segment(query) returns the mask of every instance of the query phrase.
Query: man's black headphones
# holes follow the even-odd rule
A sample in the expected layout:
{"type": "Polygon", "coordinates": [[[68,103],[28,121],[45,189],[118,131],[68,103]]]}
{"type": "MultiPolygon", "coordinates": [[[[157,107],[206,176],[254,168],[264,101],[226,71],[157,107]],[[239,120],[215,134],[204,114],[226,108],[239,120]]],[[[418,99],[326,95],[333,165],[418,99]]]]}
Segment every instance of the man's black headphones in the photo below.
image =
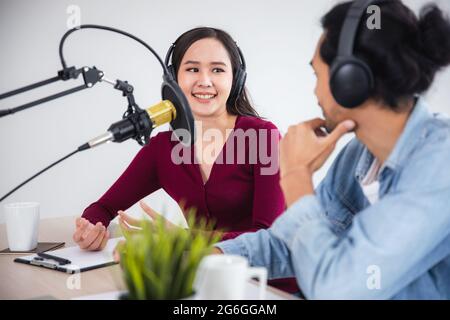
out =
{"type": "MultiPolygon", "coordinates": [[[[241,50],[235,42],[240,59],[240,64],[236,69],[233,76],[233,82],[229,97],[227,101],[227,105],[234,105],[244,88],[247,75],[246,70],[246,65],[244,57],[241,50]]],[[[175,71],[173,66],[171,62],[172,55],[175,48],[178,40],[171,45],[166,55],[165,63],[171,76],[174,81],[177,81],[176,71],[175,71]]]]}
{"type": "Polygon", "coordinates": [[[358,27],[362,17],[366,11],[368,6],[377,3],[390,1],[388,0],[355,0],[352,4],[347,13],[340,34],[337,55],[330,68],[330,90],[335,100],[342,106],[346,108],[354,108],[360,105],[368,99],[374,87],[374,77],[370,67],[363,61],[354,56],[353,54],[358,27]]]}

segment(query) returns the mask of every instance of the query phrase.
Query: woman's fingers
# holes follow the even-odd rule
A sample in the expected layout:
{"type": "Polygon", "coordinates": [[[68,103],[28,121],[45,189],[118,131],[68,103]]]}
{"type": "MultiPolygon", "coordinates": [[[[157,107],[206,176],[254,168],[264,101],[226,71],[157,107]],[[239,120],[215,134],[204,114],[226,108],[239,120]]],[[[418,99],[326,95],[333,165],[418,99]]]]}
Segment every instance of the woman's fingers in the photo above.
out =
{"type": "Polygon", "coordinates": [[[101,229],[91,224],[92,225],[88,226],[86,231],[82,234],[81,239],[79,243],[80,248],[83,249],[88,249],[88,248],[95,240],[101,231],[101,229]]]}
{"type": "Polygon", "coordinates": [[[139,203],[141,207],[147,215],[151,217],[153,219],[157,219],[158,215],[159,217],[160,215],[150,207],[143,201],[140,201],[139,203]]]}
{"type": "Polygon", "coordinates": [[[107,241],[109,237],[109,233],[100,221],[95,225],[94,225],[84,218],[81,217],[76,219],[76,230],[73,236],[73,240],[78,244],[80,248],[87,250],[102,250],[106,245],[107,241]]]}
{"type": "Polygon", "coordinates": [[[106,228],[102,226],[102,231],[100,231],[100,232],[96,238],[87,248],[87,250],[98,250],[101,244],[106,233],[106,228]]]}
{"type": "Polygon", "coordinates": [[[125,242],[125,240],[121,240],[116,246],[113,252],[113,258],[115,262],[120,262],[120,254],[118,248],[124,244],[125,242]]]}
{"type": "Polygon", "coordinates": [[[76,230],[73,236],[73,240],[77,243],[78,243],[82,240],[82,236],[86,229],[88,225],[87,223],[84,223],[88,220],[84,219],[80,219],[77,226],[76,230]]]}
{"type": "Polygon", "coordinates": [[[85,230],[82,235],[81,237],[82,239],[83,240],[87,238],[91,231],[95,226],[95,225],[90,222],[91,221],[85,220],[83,223],[86,225],[85,230]]]}
{"type": "Polygon", "coordinates": [[[124,212],[125,211],[120,210],[118,211],[119,217],[119,222],[121,218],[123,220],[127,223],[127,224],[131,226],[138,227],[140,226],[140,220],[133,218],[129,215],[124,212]]]}
{"type": "Polygon", "coordinates": [[[85,249],[87,249],[95,240],[99,234],[103,229],[101,228],[104,228],[100,222],[99,222],[94,226],[91,224],[94,227],[89,228],[87,235],[85,230],[84,239],[83,239],[79,245],[80,245],[80,248],[85,249]]]}
{"type": "Polygon", "coordinates": [[[120,216],[119,218],[119,224],[122,230],[122,231],[126,231],[128,233],[133,233],[140,230],[142,229],[138,227],[131,226],[123,219],[120,216]]]}
{"type": "Polygon", "coordinates": [[[110,234],[108,230],[106,230],[106,232],[105,236],[104,236],[99,248],[99,250],[103,250],[104,249],[106,245],[108,240],[109,240],[110,234]]]}
{"type": "Polygon", "coordinates": [[[175,225],[163,216],[157,212],[147,205],[144,201],[140,201],[139,203],[144,212],[154,220],[156,220],[160,218],[163,219],[164,222],[167,227],[171,228],[175,227],[175,225]]]}
{"type": "Polygon", "coordinates": [[[113,255],[113,257],[114,261],[118,263],[119,261],[120,263],[120,255],[117,250],[114,250],[113,255]]]}
{"type": "Polygon", "coordinates": [[[122,230],[124,230],[129,231],[130,229],[130,228],[124,221],[120,216],[119,219],[119,224],[122,230]]]}

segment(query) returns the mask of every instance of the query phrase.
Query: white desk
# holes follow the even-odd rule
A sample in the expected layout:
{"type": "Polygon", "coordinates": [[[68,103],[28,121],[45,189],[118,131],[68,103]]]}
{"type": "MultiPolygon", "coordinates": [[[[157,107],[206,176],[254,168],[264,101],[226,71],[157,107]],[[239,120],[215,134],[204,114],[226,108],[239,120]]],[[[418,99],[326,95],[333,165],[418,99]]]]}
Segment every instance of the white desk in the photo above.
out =
{"type": "MultiPolygon", "coordinates": [[[[63,299],[83,298],[106,299],[114,299],[118,291],[122,291],[126,289],[121,275],[121,271],[119,265],[102,268],[80,273],[80,288],[71,288],[66,285],[71,275],[51,270],[13,262],[19,255],[15,254],[13,255],[0,255],[0,299],[32,299],[36,298],[63,299]]],[[[72,234],[73,234],[75,222],[75,217],[65,217],[40,220],[39,241],[44,242],[66,242],[66,246],[73,246],[72,234]]],[[[268,299],[297,299],[296,297],[272,287],[268,287],[266,297],[268,299]]],[[[0,249],[7,248],[7,238],[5,225],[3,223],[0,227],[0,249]]],[[[250,295],[252,291],[257,286],[253,283],[249,283],[250,295]]]]}

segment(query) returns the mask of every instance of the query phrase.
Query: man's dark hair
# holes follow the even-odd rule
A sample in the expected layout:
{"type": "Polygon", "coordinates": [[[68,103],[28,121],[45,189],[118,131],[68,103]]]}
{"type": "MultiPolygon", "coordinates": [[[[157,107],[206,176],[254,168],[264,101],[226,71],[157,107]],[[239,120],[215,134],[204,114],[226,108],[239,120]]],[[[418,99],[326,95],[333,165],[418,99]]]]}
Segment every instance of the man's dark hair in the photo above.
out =
{"type": "MultiPolygon", "coordinates": [[[[401,102],[425,91],[430,87],[437,71],[450,64],[450,21],[435,4],[428,4],[422,8],[418,17],[399,0],[392,0],[378,4],[381,12],[381,29],[369,29],[366,24],[367,13],[361,20],[355,42],[354,55],[367,63],[373,72],[375,82],[371,97],[388,105],[394,110],[398,110],[401,102]]],[[[327,65],[331,65],[336,57],[341,27],[352,2],[345,2],[334,7],[322,18],[321,23],[326,35],[320,49],[320,55],[327,65]]]]}

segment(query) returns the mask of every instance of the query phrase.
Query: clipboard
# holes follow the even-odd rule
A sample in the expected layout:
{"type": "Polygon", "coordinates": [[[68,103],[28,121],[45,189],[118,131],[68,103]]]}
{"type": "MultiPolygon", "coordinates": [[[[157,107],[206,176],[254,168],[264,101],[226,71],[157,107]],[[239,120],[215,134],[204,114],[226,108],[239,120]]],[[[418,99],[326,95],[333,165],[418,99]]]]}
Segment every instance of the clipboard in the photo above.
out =
{"type": "Polygon", "coordinates": [[[71,264],[64,264],[52,259],[43,259],[36,254],[34,254],[14,259],[14,262],[27,264],[33,266],[46,268],[71,274],[87,271],[116,264],[113,258],[113,251],[119,241],[124,240],[124,237],[115,238],[109,239],[105,248],[100,251],[90,251],[84,250],[76,246],[56,250],[51,252],[51,255],[65,259],[70,260],[71,264]]]}

